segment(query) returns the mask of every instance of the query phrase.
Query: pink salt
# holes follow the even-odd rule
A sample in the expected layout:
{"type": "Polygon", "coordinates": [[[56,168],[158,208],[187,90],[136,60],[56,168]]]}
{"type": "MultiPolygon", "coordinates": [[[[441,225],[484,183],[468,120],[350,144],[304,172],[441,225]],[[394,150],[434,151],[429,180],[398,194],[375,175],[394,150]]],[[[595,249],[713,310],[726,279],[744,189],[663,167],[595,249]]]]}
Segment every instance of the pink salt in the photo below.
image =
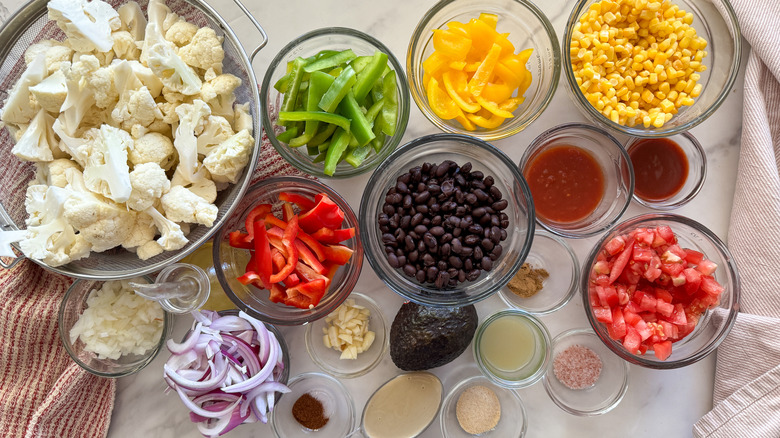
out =
{"type": "Polygon", "coordinates": [[[602,362],[598,355],[589,348],[578,345],[573,345],[555,356],[553,366],[553,370],[556,377],[560,382],[569,388],[575,390],[584,389],[593,386],[599,378],[602,367],[602,362]]]}

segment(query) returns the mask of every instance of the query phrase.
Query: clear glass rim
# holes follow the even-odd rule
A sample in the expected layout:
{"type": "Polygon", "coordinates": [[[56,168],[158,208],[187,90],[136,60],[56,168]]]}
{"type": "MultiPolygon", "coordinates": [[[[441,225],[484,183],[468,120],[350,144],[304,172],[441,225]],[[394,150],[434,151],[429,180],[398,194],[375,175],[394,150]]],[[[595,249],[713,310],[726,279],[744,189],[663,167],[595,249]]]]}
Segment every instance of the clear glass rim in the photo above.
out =
{"type": "Polygon", "coordinates": [[[407,79],[402,66],[390,49],[376,38],[357,30],[343,27],[327,27],[314,30],[304,34],[295,39],[282,48],[269,64],[262,82],[259,98],[262,126],[269,128],[265,130],[268,139],[277,152],[289,163],[296,168],[308,174],[319,178],[336,179],[346,179],[367,172],[380,164],[398,147],[406,130],[410,113],[409,90],[407,79]],[[387,139],[383,147],[368,164],[362,164],[356,168],[351,167],[338,170],[331,176],[325,174],[322,167],[308,161],[298,159],[290,150],[289,146],[283,144],[278,140],[273,128],[274,125],[270,118],[267,104],[272,87],[271,81],[273,74],[289,53],[302,43],[314,38],[333,34],[346,36],[363,40],[367,42],[388,55],[388,60],[396,74],[396,82],[398,86],[400,97],[398,104],[398,122],[395,135],[387,139]]]}
{"type": "Polygon", "coordinates": [[[415,72],[414,58],[419,49],[420,43],[424,41],[423,36],[424,29],[436,14],[454,2],[463,0],[443,0],[433,6],[426,13],[418,23],[413,33],[408,46],[406,64],[407,74],[410,83],[409,87],[413,99],[422,113],[427,119],[444,132],[467,135],[488,141],[498,140],[512,136],[522,131],[538,118],[546,109],[552,100],[559,84],[562,61],[558,38],[552,24],[543,12],[532,2],[525,0],[511,0],[528,9],[541,23],[550,42],[553,60],[551,83],[539,108],[520,124],[510,129],[500,127],[492,130],[481,130],[469,131],[448,125],[433,112],[428,104],[426,95],[415,72]]]}
{"type": "Polygon", "coordinates": [[[739,309],[739,300],[741,292],[740,279],[735,260],[725,245],[719,237],[701,223],[683,216],[669,213],[648,213],[631,218],[623,222],[601,238],[594,246],[583,263],[580,278],[580,290],[586,316],[591,327],[596,334],[609,349],[629,363],[653,369],[673,369],[682,367],[695,363],[707,356],[715,350],[730,332],[736,320],[739,309]],[[720,332],[706,345],[690,356],[682,359],[667,361],[646,360],[643,356],[630,354],[623,346],[610,338],[604,324],[596,320],[591,309],[588,292],[589,272],[595,261],[599,251],[610,236],[619,233],[638,227],[645,222],[666,221],[683,224],[692,228],[706,237],[709,242],[714,245],[726,261],[727,273],[733,284],[731,291],[731,308],[720,332]]]}
{"type": "MultiPolygon", "coordinates": [[[[501,386],[497,385],[484,375],[480,374],[467,377],[458,382],[450,390],[442,403],[442,409],[449,404],[453,397],[463,389],[475,382],[486,380],[499,389],[508,393],[510,397],[516,400],[518,409],[510,412],[515,416],[519,415],[522,420],[522,427],[519,431],[519,434],[514,438],[523,438],[527,431],[528,422],[526,409],[522,400],[517,391],[501,386]]],[[[442,410],[439,416],[442,435],[446,438],[447,434],[445,411],[442,410]]]]}
{"type": "MultiPolygon", "coordinates": [[[[699,116],[688,122],[677,127],[647,128],[627,127],[611,121],[595,109],[580,91],[575,79],[572,65],[568,59],[562,63],[565,77],[573,100],[593,120],[611,129],[634,137],[651,138],[667,137],[687,131],[700,124],[716,111],[727,98],[736,81],[739,71],[742,48],[742,36],[736,14],[728,0],[713,0],[713,3],[718,3],[726,13],[728,20],[724,20],[732,34],[732,47],[734,54],[729,70],[727,82],[712,105],[704,110],[699,116]]],[[[571,37],[575,25],[586,5],[590,0],[578,0],[573,9],[567,21],[562,40],[563,48],[562,53],[569,54],[571,50],[571,37]]]]}
{"type": "Polygon", "coordinates": [[[316,307],[317,311],[297,317],[291,317],[284,319],[261,313],[250,307],[237,296],[227,281],[225,272],[222,268],[221,245],[228,231],[224,226],[219,229],[215,236],[215,244],[212,249],[215,271],[218,281],[231,302],[247,314],[257,319],[274,325],[291,326],[305,324],[322,318],[340,306],[349,295],[357,283],[362,270],[364,250],[360,240],[360,228],[358,219],[348,202],[343,197],[330,187],[316,180],[298,176],[276,176],[263,179],[250,187],[246,192],[254,192],[278,184],[282,185],[292,182],[313,187],[324,193],[340,207],[345,214],[346,222],[353,224],[358,229],[355,235],[356,246],[349,263],[354,263],[355,268],[352,275],[346,277],[338,298],[328,305],[321,303],[316,307]]]}
{"type": "MultiPolygon", "coordinates": [[[[597,126],[575,122],[562,124],[549,129],[538,135],[525,150],[518,167],[522,171],[537,148],[541,146],[555,135],[563,131],[580,129],[590,131],[602,137],[618,150],[624,162],[628,176],[628,180],[627,189],[631,195],[626,197],[624,204],[613,218],[605,222],[602,226],[588,232],[562,229],[546,223],[536,216],[536,222],[551,233],[565,238],[578,239],[592,237],[612,228],[620,219],[628,208],[633,197],[635,182],[635,177],[630,158],[624,146],[609,132],[597,126]]],[[[621,174],[620,179],[624,179],[621,174]]]]}
{"type": "Polygon", "coordinates": [[[510,389],[519,389],[529,387],[541,380],[546,373],[548,365],[551,359],[552,341],[548,330],[542,321],[535,316],[525,311],[518,309],[506,309],[494,313],[487,317],[478,327],[473,340],[473,352],[474,358],[481,373],[492,382],[499,386],[510,389]],[[504,379],[490,372],[481,355],[480,341],[487,327],[497,319],[510,316],[523,318],[533,325],[541,335],[543,345],[540,346],[545,350],[539,367],[534,373],[525,379],[517,380],[512,380],[504,379]]]}
{"type": "Polygon", "coordinates": [[[497,292],[508,283],[528,255],[533,240],[535,228],[535,217],[532,197],[527,183],[517,167],[503,151],[480,139],[460,134],[446,133],[438,133],[417,138],[396,149],[374,172],[367,183],[360,204],[360,232],[365,254],[369,264],[380,279],[392,290],[404,298],[420,304],[437,307],[458,307],[473,304],[487,298],[497,292]],[[397,270],[386,272],[378,260],[385,256],[383,252],[376,253],[371,243],[370,233],[376,233],[377,225],[375,218],[369,218],[363,213],[369,210],[373,189],[383,190],[378,186],[378,181],[390,165],[401,158],[407,152],[419,146],[435,142],[445,142],[454,141],[469,143],[492,154],[505,164],[521,189],[521,196],[526,200],[528,209],[527,220],[527,232],[517,259],[506,275],[498,280],[494,285],[477,294],[471,295],[467,299],[456,302],[441,299],[438,291],[415,283],[418,290],[424,293],[410,292],[400,280],[396,280],[402,276],[397,270]]]}
{"type": "MultiPolygon", "coordinates": [[[[587,410],[589,411],[575,409],[566,404],[556,393],[549,382],[550,376],[549,369],[543,380],[544,386],[547,393],[551,400],[560,408],[566,412],[575,415],[588,417],[601,415],[609,412],[619,405],[627,392],[629,384],[629,367],[627,361],[621,361],[622,379],[621,387],[618,393],[612,400],[610,404],[601,409],[587,410]]],[[[598,338],[596,334],[592,329],[586,328],[576,328],[567,330],[561,333],[554,338],[552,344],[552,350],[555,351],[556,346],[562,341],[570,337],[578,335],[586,335],[598,338]]],[[[552,362],[548,367],[551,367],[552,362]]]]}
{"type": "MultiPolygon", "coordinates": [[[[362,368],[351,372],[342,372],[332,366],[316,352],[313,343],[322,340],[314,337],[314,324],[307,324],[305,335],[304,334],[306,350],[312,362],[325,372],[339,378],[355,378],[366,374],[378,366],[384,358],[389,346],[389,337],[386,319],[381,311],[381,308],[375,300],[364,294],[357,292],[352,292],[346,299],[353,297],[368,302],[371,307],[372,316],[376,315],[379,321],[384,328],[384,336],[381,341],[380,351],[375,359],[362,368]]],[[[380,341],[376,338],[374,342],[380,341]]]]}
{"type": "MultiPolygon", "coordinates": [[[[97,371],[79,359],[77,355],[72,348],[69,339],[69,335],[65,327],[65,310],[72,295],[81,286],[82,282],[95,282],[102,283],[106,281],[96,280],[76,279],[70,286],[66,292],[60,304],[58,312],[58,329],[61,342],[71,359],[83,369],[88,372],[99,377],[112,378],[124,377],[139,372],[155,359],[162,349],[166,342],[169,332],[172,328],[174,320],[174,316],[163,308],[164,317],[161,338],[148,357],[132,368],[113,373],[108,373],[97,371]]],[[[155,283],[149,276],[139,276],[150,284],[155,283]]]]}
{"type": "MultiPolygon", "coordinates": [[[[690,191],[683,197],[677,201],[672,203],[663,200],[659,201],[648,201],[641,198],[634,192],[632,196],[634,201],[646,207],[658,210],[672,210],[680,207],[686,204],[696,197],[701,190],[705,181],[707,172],[707,161],[705,152],[700,143],[694,135],[688,131],[677,134],[684,137],[692,145],[694,153],[697,155],[700,161],[699,170],[700,176],[690,191]]],[[[644,138],[636,137],[629,140],[625,146],[626,151],[630,154],[630,150],[633,145],[645,139],[644,138]]]]}

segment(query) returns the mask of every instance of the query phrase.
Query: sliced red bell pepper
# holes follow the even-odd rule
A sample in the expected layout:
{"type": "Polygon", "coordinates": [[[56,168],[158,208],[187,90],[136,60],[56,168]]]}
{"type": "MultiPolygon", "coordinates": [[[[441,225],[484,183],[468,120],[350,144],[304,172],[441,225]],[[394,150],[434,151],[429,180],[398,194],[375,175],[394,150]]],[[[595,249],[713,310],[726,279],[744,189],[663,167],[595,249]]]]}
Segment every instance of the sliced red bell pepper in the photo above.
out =
{"type": "Polygon", "coordinates": [[[288,298],[292,298],[298,294],[305,296],[309,299],[309,305],[316,306],[325,294],[327,288],[326,281],[322,279],[311,281],[306,283],[302,283],[298,285],[287,289],[288,298]]]}
{"type": "Polygon", "coordinates": [[[254,235],[254,242],[255,252],[254,256],[256,261],[257,272],[266,288],[270,288],[271,283],[270,278],[272,274],[272,268],[271,247],[266,232],[265,221],[261,219],[253,223],[254,235]]]}
{"type": "Polygon", "coordinates": [[[254,251],[250,251],[250,258],[246,266],[245,272],[253,271],[257,272],[256,260],[256,256],[254,251]]]}
{"type": "Polygon", "coordinates": [[[303,279],[309,282],[321,279],[326,281],[326,287],[329,287],[330,283],[330,279],[326,276],[318,273],[304,263],[300,263],[296,268],[296,273],[303,279]]]}
{"type": "Polygon", "coordinates": [[[296,286],[301,283],[300,279],[297,274],[293,273],[288,276],[284,281],[285,286],[287,287],[291,287],[296,286]]]}
{"type": "Polygon", "coordinates": [[[283,301],[285,305],[291,306],[303,309],[309,309],[314,306],[311,299],[294,288],[290,288],[284,292],[287,294],[283,301]]]}
{"type": "Polygon", "coordinates": [[[340,265],[343,265],[347,263],[351,257],[354,251],[351,249],[343,245],[322,245],[325,250],[325,256],[326,260],[331,261],[340,265]]]}
{"type": "Polygon", "coordinates": [[[244,233],[237,230],[229,233],[229,242],[230,246],[234,248],[247,249],[252,249],[251,240],[247,240],[248,234],[244,233]]]}
{"type": "Polygon", "coordinates": [[[296,249],[298,250],[299,259],[308,265],[314,270],[319,273],[323,275],[327,273],[327,269],[322,265],[318,259],[307,247],[300,239],[296,239],[295,242],[296,249]]]}
{"type": "Polygon", "coordinates": [[[354,237],[356,233],[354,228],[338,229],[335,230],[323,227],[319,229],[310,236],[322,244],[337,244],[346,240],[348,240],[354,237]]]}
{"type": "Polygon", "coordinates": [[[271,255],[274,268],[273,271],[276,272],[280,271],[286,264],[286,258],[281,251],[274,247],[271,250],[271,255]]]}
{"type": "Polygon", "coordinates": [[[273,231],[275,227],[267,230],[267,236],[272,247],[276,249],[283,257],[285,261],[287,257],[287,253],[284,246],[280,235],[276,235],[273,231]]]}
{"type": "Polygon", "coordinates": [[[269,297],[270,301],[276,303],[284,303],[284,301],[287,297],[287,294],[285,288],[278,284],[272,284],[271,287],[269,297]]]}
{"type": "Polygon", "coordinates": [[[315,206],[299,216],[300,227],[308,233],[312,233],[323,227],[334,229],[339,229],[344,220],[344,214],[339,207],[324,194],[321,194],[314,197],[317,202],[315,206]]]}
{"type": "Polygon", "coordinates": [[[237,278],[237,279],[241,284],[246,285],[253,284],[263,289],[262,281],[257,273],[253,271],[248,271],[243,275],[237,278]]]}
{"type": "Polygon", "coordinates": [[[306,211],[311,209],[315,206],[315,202],[309,198],[305,196],[297,194],[286,192],[281,192],[278,198],[282,201],[289,202],[296,204],[301,210],[306,211]]]}
{"type": "MultiPolygon", "coordinates": [[[[317,260],[321,261],[325,261],[324,249],[322,245],[318,242],[313,237],[299,229],[297,238],[307,245],[316,256],[317,260]]],[[[281,237],[282,230],[287,229],[287,222],[281,220],[270,214],[266,216],[266,222],[274,227],[269,230],[270,233],[275,236],[281,237]]]]}
{"type": "Polygon", "coordinates": [[[277,273],[272,275],[270,279],[271,283],[277,283],[282,281],[294,271],[297,264],[299,255],[296,247],[294,243],[298,233],[298,216],[294,215],[292,219],[288,223],[282,238],[282,243],[287,254],[287,258],[286,265],[277,273]]]}
{"type": "Polygon", "coordinates": [[[245,228],[247,232],[247,235],[245,239],[246,242],[252,242],[254,235],[254,229],[252,224],[257,220],[262,219],[271,212],[272,208],[271,204],[261,204],[254,207],[248,214],[245,220],[245,228]]]}
{"type": "Polygon", "coordinates": [[[327,261],[322,265],[327,269],[327,273],[325,274],[331,281],[332,282],[334,277],[340,267],[341,266],[333,262],[327,261]]]}
{"type": "Polygon", "coordinates": [[[292,204],[288,202],[284,202],[282,208],[282,212],[284,221],[286,222],[290,220],[295,213],[292,204]]]}

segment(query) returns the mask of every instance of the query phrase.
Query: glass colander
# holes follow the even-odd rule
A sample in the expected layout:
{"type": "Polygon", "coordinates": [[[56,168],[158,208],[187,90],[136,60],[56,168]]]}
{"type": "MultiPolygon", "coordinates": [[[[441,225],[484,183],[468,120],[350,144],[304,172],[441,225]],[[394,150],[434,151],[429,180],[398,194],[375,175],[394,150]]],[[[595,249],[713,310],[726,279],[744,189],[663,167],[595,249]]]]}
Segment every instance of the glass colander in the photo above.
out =
{"type": "MultiPolygon", "coordinates": [[[[129,278],[157,271],[183,258],[209,239],[213,234],[231,214],[247,188],[260,152],[262,132],[259,115],[259,92],[251,63],[257,53],[267,42],[267,34],[239,0],[234,0],[236,4],[248,17],[262,35],[261,43],[248,55],[241,45],[236,35],[216,10],[201,0],[166,0],[166,5],[175,13],[200,27],[208,26],[224,37],[223,47],[225,52],[223,72],[232,74],[241,79],[242,83],[235,91],[237,103],[248,103],[253,121],[254,151],[238,182],[218,194],[215,204],[219,209],[217,218],[212,227],[193,226],[188,236],[189,243],[178,251],[168,251],[147,260],[140,260],[137,255],[123,249],[114,249],[100,253],[92,253],[89,257],[58,267],[50,267],[41,262],[35,261],[47,269],[69,276],[92,280],[103,280],[129,278]]],[[[25,69],[24,52],[30,45],[45,39],[64,40],[65,34],[47,16],[47,0],[32,0],[11,16],[0,30],[0,39],[3,43],[0,49],[0,102],[5,101],[12,87],[25,69]]],[[[1,129],[0,135],[0,226],[4,230],[24,229],[26,214],[24,204],[27,185],[34,177],[35,164],[21,161],[11,154],[14,141],[7,129],[1,129]]],[[[6,268],[13,266],[20,258],[11,261],[7,259],[0,261],[0,265],[6,268]]],[[[108,0],[109,4],[117,8],[126,0],[108,0]]],[[[141,9],[146,13],[148,0],[138,0],[141,9]]]]}

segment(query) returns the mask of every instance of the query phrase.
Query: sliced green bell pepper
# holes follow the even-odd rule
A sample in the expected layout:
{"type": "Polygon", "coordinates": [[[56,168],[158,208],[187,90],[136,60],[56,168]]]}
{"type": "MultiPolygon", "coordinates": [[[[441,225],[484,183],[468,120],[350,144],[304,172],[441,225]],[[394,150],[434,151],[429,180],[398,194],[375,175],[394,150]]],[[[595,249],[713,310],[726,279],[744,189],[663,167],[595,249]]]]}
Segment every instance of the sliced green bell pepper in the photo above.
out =
{"type": "Polygon", "coordinates": [[[324,166],[324,173],[329,176],[333,175],[340,160],[342,153],[346,150],[349,143],[350,135],[348,131],[340,128],[334,133],[330,146],[327,151],[324,166]]]}
{"type": "Polygon", "coordinates": [[[304,72],[310,73],[317,71],[335,68],[340,65],[351,61],[357,57],[355,53],[350,49],[341,51],[331,54],[332,55],[322,57],[308,64],[304,68],[304,72]]]}
{"type": "Polygon", "coordinates": [[[292,139],[296,137],[298,133],[298,129],[296,125],[291,127],[288,127],[285,131],[276,136],[279,141],[285,143],[289,143],[292,139]]]}
{"type": "Polygon", "coordinates": [[[348,132],[350,128],[350,120],[347,118],[336,114],[320,111],[281,111],[279,114],[279,120],[285,122],[296,122],[314,120],[322,122],[334,124],[348,132]]]}
{"type": "Polygon", "coordinates": [[[352,91],[349,91],[339,106],[339,112],[351,120],[350,131],[356,139],[359,146],[365,145],[372,140],[375,136],[372,131],[370,122],[366,118],[352,91]]]}
{"type": "Polygon", "coordinates": [[[348,65],[334,81],[323,96],[318,105],[320,109],[329,113],[333,113],[343,98],[344,98],[356,81],[356,75],[354,70],[348,65]]]}
{"type": "Polygon", "coordinates": [[[378,121],[384,134],[391,136],[395,134],[398,115],[397,84],[396,83],[396,72],[392,70],[383,77],[383,96],[384,104],[381,113],[381,117],[378,121]]]}
{"type": "Polygon", "coordinates": [[[382,52],[377,51],[371,58],[369,62],[358,75],[357,80],[353,88],[354,95],[357,102],[362,103],[378,78],[381,78],[387,66],[388,55],[382,52]]]}
{"type": "MultiPolygon", "coordinates": [[[[318,110],[318,103],[329,87],[335,79],[326,73],[319,71],[314,71],[309,78],[309,87],[306,96],[307,97],[305,106],[306,111],[313,112],[318,110]]],[[[290,147],[298,147],[306,144],[316,135],[320,122],[317,120],[306,120],[304,133],[288,142],[290,147]]]]}

